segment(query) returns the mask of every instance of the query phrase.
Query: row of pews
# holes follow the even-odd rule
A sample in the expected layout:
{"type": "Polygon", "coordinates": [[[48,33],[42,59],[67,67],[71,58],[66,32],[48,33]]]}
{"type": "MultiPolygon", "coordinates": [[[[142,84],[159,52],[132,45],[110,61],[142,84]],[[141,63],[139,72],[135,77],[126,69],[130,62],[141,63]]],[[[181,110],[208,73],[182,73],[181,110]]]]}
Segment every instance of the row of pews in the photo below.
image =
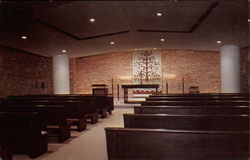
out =
{"type": "Polygon", "coordinates": [[[245,160],[249,158],[249,93],[243,93],[241,94],[180,94],[154,95],[150,96],[139,106],[134,106],[134,114],[124,114],[124,128],[112,127],[105,128],[106,134],[108,156],[109,160],[187,160],[245,160]]]}
{"type": "Polygon", "coordinates": [[[48,138],[57,136],[57,141],[61,143],[67,140],[71,137],[71,130],[75,129],[80,132],[87,128],[87,122],[93,124],[97,122],[99,117],[106,118],[107,114],[111,114],[114,109],[113,101],[113,97],[108,95],[69,94],[58,95],[60,94],[44,94],[42,95],[32,95],[10,96],[9,97],[0,99],[0,157],[4,160],[12,160],[12,153],[21,153],[28,154],[31,158],[35,158],[47,152],[48,148],[48,138]]]}

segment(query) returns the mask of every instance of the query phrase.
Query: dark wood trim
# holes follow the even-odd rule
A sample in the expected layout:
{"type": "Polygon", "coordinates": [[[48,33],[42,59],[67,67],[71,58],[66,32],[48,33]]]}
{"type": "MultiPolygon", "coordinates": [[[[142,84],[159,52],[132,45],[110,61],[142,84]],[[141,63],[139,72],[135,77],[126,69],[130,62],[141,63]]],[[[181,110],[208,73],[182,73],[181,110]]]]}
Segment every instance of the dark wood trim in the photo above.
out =
{"type": "Polygon", "coordinates": [[[16,48],[3,45],[0,44],[0,48],[4,48],[8,49],[13,50],[27,54],[29,54],[35,56],[43,57],[47,58],[51,58],[51,57],[40,55],[36,53],[31,52],[16,48]]]}
{"type": "Polygon", "coordinates": [[[142,29],[138,29],[135,31],[142,32],[155,32],[168,33],[191,33],[189,31],[185,31],[171,30],[150,30],[142,29]]]}
{"type": "Polygon", "coordinates": [[[212,2],[209,7],[204,11],[206,12],[203,12],[203,13],[196,22],[190,29],[189,32],[192,33],[199,27],[206,18],[210,15],[214,8],[216,8],[219,3],[220,2],[212,2]]]}
{"type": "Polygon", "coordinates": [[[110,33],[99,35],[92,36],[83,38],[80,38],[80,40],[85,40],[98,38],[103,37],[111,36],[115,35],[122,34],[130,32],[131,31],[125,30],[127,31],[123,31],[110,33]]]}
{"type": "Polygon", "coordinates": [[[158,30],[148,29],[150,30],[146,29],[137,29],[138,32],[154,32],[169,33],[193,33],[211,13],[213,10],[214,9],[216,8],[219,3],[220,2],[212,2],[209,6],[202,14],[194,24],[189,30],[158,30]]]}
{"type": "Polygon", "coordinates": [[[81,39],[79,38],[78,37],[63,30],[59,28],[49,24],[43,21],[39,20],[36,21],[36,22],[45,26],[51,29],[56,30],[56,31],[66,35],[74,39],[79,40],[81,39]]]}
{"type": "Polygon", "coordinates": [[[59,28],[45,22],[41,20],[37,20],[37,23],[39,23],[47,27],[57,31],[58,32],[59,32],[68,36],[76,40],[80,40],[78,41],[85,40],[93,39],[97,38],[111,36],[121,34],[127,33],[131,32],[129,30],[116,32],[103,34],[99,35],[96,35],[88,37],[79,37],[74,35],[59,28]]]}

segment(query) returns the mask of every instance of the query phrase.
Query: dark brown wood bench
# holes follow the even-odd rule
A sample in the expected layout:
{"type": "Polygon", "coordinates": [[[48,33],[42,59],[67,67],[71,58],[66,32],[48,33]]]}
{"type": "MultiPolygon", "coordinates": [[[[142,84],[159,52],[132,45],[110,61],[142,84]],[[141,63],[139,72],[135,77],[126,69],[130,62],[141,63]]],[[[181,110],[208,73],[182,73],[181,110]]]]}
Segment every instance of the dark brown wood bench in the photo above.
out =
{"type": "Polygon", "coordinates": [[[35,158],[47,152],[48,144],[47,138],[47,134],[45,132],[41,132],[43,127],[39,119],[38,113],[34,112],[0,112],[0,144],[4,146],[8,146],[12,151],[14,153],[23,153],[28,154],[31,158],[35,158]]]}
{"type": "Polygon", "coordinates": [[[151,95],[148,97],[249,97],[249,93],[202,93],[198,94],[157,94],[151,95]]]}
{"type": "Polygon", "coordinates": [[[67,114],[64,106],[58,106],[40,105],[0,105],[0,112],[37,112],[38,114],[39,119],[43,125],[43,129],[47,131],[49,136],[51,135],[52,136],[57,135],[59,143],[63,142],[68,139],[69,139],[71,135],[70,124],[67,119],[67,114]]]}
{"type": "Polygon", "coordinates": [[[12,151],[8,146],[0,145],[0,158],[3,160],[12,160],[13,158],[12,151]]]}
{"type": "Polygon", "coordinates": [[[30,96],[34,97],[41,96],[46,97],[50,96],[65,97],[73,98],[73,99],[77,98],[88,97],[92,97],[97,98],[96,102],[99,109],[105,109],[105,107],[110,114],[112,114],[110,113],[114,110],[113,97],[114,96],[108,95],[101,95],[85,94],[37,94],[39,95],[31,94],[27,95],[24,96],[30,96]]]}
{"type": "Polygon", "coordinates": [[[249,97],[148,97],[147,96],[146,101],[224,101],[241,100],[249,100],[249,97]]]}
{"type": "Polygon", "coordinates": [[[237,100],[231,101],[147,101],[141,102],[141,105],[144,106],[249,106],[249,101],[237,100]]]}
{"type": "Polygon", "coordinates": [[[86,129],[87,128],[86,119],[86,115],[84,107],[80,107],[84,105],[84,103],[80,101],[66,100],[61,100],[57,101],[51,100],[38,100],[20,99],[13,99],[7,98],[9,99],[1,99],[3,105],[56,105],[56,106],[60,105],[65,107],[66,109],[67,117],[68,121],[69,119],[72,120],[72,125],[76,125],[78,131],[82,131],[86,129]]]}
{"type": "Polygon", "coordinates": [[[191,114],[209,115],[218,114],[249,114],[249,112],[250,108],[247,106],[201,106],[203,107],[199,106],[134,106],[134,113],[137,114],[182,114],[186,115],[191,114]]]}
{"type": "Polygon", "coordinates": [[[106,118],[107,116],[107,111],[110,115],[114,109],[113,98],[112,96],[108,95],[101,95],[83,94],[40,94],[38,95],[34,95],[16,96],[11,96],[12,98],[15,97],[21,97],[43,99],[59,99],[72,100],[76,100],[85,101],[90,98],[95,99],[95,110],[98,110],[98,113],[101,114],[101,118],[106,118]]]}
{"type": "Polygon", "coordinates": [[[248,131],[249,129],[249,118],[248,114],[242,115],[186,115],[166,114],[124,114],[124,127],[127,128],[142,128],[161,129],[184,130],[194,130],[215,131],[248,131]]]}
{"type": "Polygon", "coordinates": [[[152,129],[143,129],[121,128],[105,128],[107,145],[108,159],[111,160],[175,160],[247,160],[249,156],[249,131],[200,131],[178,130],[152,129]]]}

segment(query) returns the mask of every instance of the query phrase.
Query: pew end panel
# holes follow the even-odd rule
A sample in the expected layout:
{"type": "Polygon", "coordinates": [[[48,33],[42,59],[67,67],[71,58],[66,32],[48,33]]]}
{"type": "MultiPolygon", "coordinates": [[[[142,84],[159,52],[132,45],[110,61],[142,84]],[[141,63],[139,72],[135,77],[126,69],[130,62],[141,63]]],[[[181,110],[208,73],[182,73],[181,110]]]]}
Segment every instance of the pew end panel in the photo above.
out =
{"type": "Polygon", "coordinates": [[[2,160],[12,160],[13,158],[12,151],[9,146],[0,145],[0,160],[2,157],[2,160]]]}
{"type": "Polygon", "coordinates": [[[40,121],[39,120],[38,113],[34,112],[0,112],[0,141],[1,145],[7,144],[11,150],[15,153],[24,153],[28,154],[31,158],[35,158],[47,152],[48,148],[47,134],[46,132],[42,132],[42,126],[40,121]]]}

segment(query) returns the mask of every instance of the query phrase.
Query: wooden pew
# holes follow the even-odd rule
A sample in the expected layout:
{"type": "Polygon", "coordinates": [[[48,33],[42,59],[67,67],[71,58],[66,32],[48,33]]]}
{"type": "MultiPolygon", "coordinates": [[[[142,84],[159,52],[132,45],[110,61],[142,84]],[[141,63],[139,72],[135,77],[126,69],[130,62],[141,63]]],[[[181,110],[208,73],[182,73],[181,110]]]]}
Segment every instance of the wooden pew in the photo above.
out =
{"type": "MultiPolygon", "coordinates": [[[[42,97],[40,96],[47,97],[52,96],[67,97],[75,99],[76,98],[88,97],[92,97],[97,98],[96,103],[97,101],[97,105],[99,109],[103,109],[105,110],[105,107],[107,111],[111,114],[111,113],[114,109],[113,98],[113,96],[109,95],[101,95],[85,94],[42,94],[36,95],[32,94],[31,96],[30,94],[25,96],[30,96],[34,97],[38,96],[42,97]]],[[[103,118],[106,115],[102,115],[103,118]]],[[[100,112],[104,112],[105,111],[100,111],[100,112]]]]}
{"type": "Polygon", "coordinates": [[[100,113],[102,118],[106,118],[107,116],[107,111],[110,115],[114,109],[113,98],[113,96],[109,95],[100,95],[84,94],[75,94],[70,96],[76,96],[81,97],[81,96],[85,97],[85,96],[89,97],[93,97],[97,98],[97,104],[99,109],[99,113],[100,113]]]}
{"type": "Polygon", "coordinates": [[[201,106],[203,107],[199,106],[134,106],[134,113],[137,114],[182,114],[186,115],[191,114],[205,115],[224,114],[249,114],[249,112],[250,108],[247,106],[201,106]]]}
{"type": "Polygon", "coordinates": [[[141,102],[141,105],[144,106],[249,106],[249,101],[247,100],[245,101],[241,100],[237,100],[233,101],[234,100],[230,101],[147,101],[141,102]]]}
{"type": "Polygon", "coordinates": [[[157,94],[151,95],[148,97],[249,97],[249,93],[202,93],[198,94],[157,94]]]}
{"type": "Polygon", "coordinates": [[[195,96],[197,97],[148,97],[147,96],[146,101],[226,101],[243,100],[249,100],[249,97],[199,97],[195,96]]]}
{"type": "Polygon", "coordinates": [[[47,131],[49,136],[52,134],[57,135],[59,143],[63,142],[68,139],[69,139],[71,135],[70,126],[70,122],[67,121],[67,114],[64,106],[59,106],[39,105],[0,105],[0,112],[37,112],[38,114],[39,120],[40,120],[43,127],[43,129],[47,131]]]}
{"type": "Polygon", "coordinates": [[[76,125],[78,131],[82,131],[86,129],[87,128],[86,121],[86,115],[84,107],[80,107],[84,105],[84,103],[80,101],[62,100],[58,101],[50,100],[36,100],[18,99],[11,99],[7,98],[9,99],[3,99],[1,100],[3,105],[56,105],[56,106],[60,105],[65,107],[66,108],[67,118],[73,121],[72,125],[76,125]]]}
{"type": "Polygon", "coordinates": [[[248,131],[249,129],[249,118],[248,114],[242,115],[186,115],[166,114],[124,114],[124,127],[127,128],[143,128],[160,129],[183,130],[195,130],[216,131],[248,131]]]}
{"type": "Polygon", "coordinates": [[[0,112],[0,144],[4,146],[8,146],[13,152],[14,153],[24,153],[28,154],[31,158],[35,158],[41,155],[46,152],[47,152],[48,145],[47,138],[47,134],[43,132],[42,131],[42,125],[36,112],[0,112]]]}
{"type": "Polygon", "coordinates": [[[2,144],[2,147],[0,143],[0,159],[5,160],[12,160],[13,159],[12,150],[8,147],[10,146],[3,146],[2,144]]]}
{"type": "Polygon", "coordinates": [[[105,128],[107,145],[108,157],[109,160],[178,160],[243,160],[247,160],[249,156],[249,131],[200,131],[178,130],[152,129],[143,129],[121,128],[105,128]]]}
{"type": "MultiPolygon", "coordinates": [[[[52,98],[70,100],[85,100],[89,98],[94,98],[96,99],[95,102],[98,109],[98,113],[101,114],[101,118],[106,118],[107,116],[107,111],[110,115],[114,109],[113,98],[112,96],[108,95],[101,95],[83,94],[42,94],[40,95],[25,95],[25,97],[33,98],[44,99],[50,99],[52,98]]],[[[19,96],[10,96],[13,97],[21,97],[19,96]]],[[[24,97],[23,95],[22,97],[24,97]]]]}

